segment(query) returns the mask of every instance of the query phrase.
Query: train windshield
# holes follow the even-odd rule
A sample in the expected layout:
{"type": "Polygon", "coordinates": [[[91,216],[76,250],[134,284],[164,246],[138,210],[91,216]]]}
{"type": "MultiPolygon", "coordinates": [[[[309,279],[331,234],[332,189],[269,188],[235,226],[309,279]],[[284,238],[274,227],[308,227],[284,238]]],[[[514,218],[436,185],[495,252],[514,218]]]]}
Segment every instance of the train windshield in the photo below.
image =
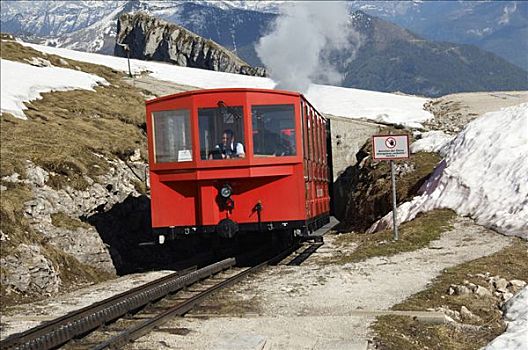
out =
{"type": "Polygon", "coordinates": [[[217,108],[199,108],[198,110],[200,141],[200,156],[202,160],[240,159],[245,157],[246,153],[245,148],[244,137],[243,106],[227,106],[220,100],[217,108]]]}
{"type": "Polygon", "coordinates": [[[294,105],[290,104],[282,105],[256,105],[252,106],[252,120],[253,132],[254,154],[257,157],[288,156],[296,155],[296,146],[295,141],[296,137],[295,122],[294,105]]]}
{"type": "Polygon", "coordinates": [[[152,112],[154,130],[154,144],[155,162],[159,163],[168,162],[179,162],[192,161],[192,147],[190,127],[190,114],[189,110],[171,110],[167,111],[152,112]]]}

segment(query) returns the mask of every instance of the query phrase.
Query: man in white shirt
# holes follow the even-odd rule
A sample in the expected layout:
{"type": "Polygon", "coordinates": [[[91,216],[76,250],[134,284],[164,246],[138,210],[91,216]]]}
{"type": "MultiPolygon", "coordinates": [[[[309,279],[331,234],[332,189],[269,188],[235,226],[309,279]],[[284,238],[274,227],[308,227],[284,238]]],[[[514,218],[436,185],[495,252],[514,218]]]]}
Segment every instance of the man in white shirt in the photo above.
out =
{"type": "Polygon", "coordinates": [[[243,144],[235,141],[234,132],[230,129],[226,129],[223,133],[222,138],[222,142],[218,144],[215,148],[221,150],[222,154],[222,158],[245,158],[245,153],[243,144]]]}

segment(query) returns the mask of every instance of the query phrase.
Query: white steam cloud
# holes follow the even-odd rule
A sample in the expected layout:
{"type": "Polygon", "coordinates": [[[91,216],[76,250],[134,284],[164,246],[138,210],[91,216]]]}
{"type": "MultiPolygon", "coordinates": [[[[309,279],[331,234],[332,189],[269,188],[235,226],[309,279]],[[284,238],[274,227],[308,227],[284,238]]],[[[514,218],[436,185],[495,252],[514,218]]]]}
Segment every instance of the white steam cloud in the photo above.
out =
{"type": "Polygon", "coordinates": [[[347,61],[353,60],[360,45],[360,36],[349,24],[348,10],[345,2],[296,2],[285,2],[281,8],[280,14],[272,25],[271,32],[260,39],[256,46],[257,54],[266,67],[272,79],[277,82],[276,88],[306,92],[312,81],[329,84],[339,84],[342,80],[342,75],[339,71],[338,66],[344,66],[346,62],[337,62],[336,58],[346,53],[347,61]]]}

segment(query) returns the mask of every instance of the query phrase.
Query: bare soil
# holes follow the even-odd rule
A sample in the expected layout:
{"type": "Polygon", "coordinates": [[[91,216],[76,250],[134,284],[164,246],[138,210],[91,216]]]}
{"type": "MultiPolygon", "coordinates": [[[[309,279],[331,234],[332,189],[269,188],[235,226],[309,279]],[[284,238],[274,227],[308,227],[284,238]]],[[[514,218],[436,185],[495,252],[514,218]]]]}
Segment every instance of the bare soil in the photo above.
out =
{"type": "Polygon", "coordinates": [[[453,229],[441,235],[440,239],[433,241],[425,248],[388,257],[381,256],[354,263],[329,263],[329,258],[341,254],[351,254],[358,245],[352,244],[345,246],[336,242],[338,235],[327,236],[325,245],[301,266],[279,266],[268,269],[221,293],[182,319],[176,319],[160,329],[142,338],[128,347],[134,349],[158,348],[185,349],[238,348],[245,349],[365,349],[374,335],[368,328],[380,313],[388,312],[391,307],[423,289],[446,268],[497,252],[510,244],[513,240],[476,225],[470,219],[456,218],[453,229]],[[164,331],[164,329],[186,329],[185,335],[164,331]]]}
{"type": "Polygon", "coordinates": [[[426,109],[432,112],[434,116],[432,120],[425,122],[424,125],[427,130],[442,130],[451,133],[460,131],[468,122],[488,112],[496,111],[506,107],[520,104],[528,101],[528,91],[499,91],[497,92],[485,92],[463,93],[447,95],[433,100],[426,104],[426,109]]]}

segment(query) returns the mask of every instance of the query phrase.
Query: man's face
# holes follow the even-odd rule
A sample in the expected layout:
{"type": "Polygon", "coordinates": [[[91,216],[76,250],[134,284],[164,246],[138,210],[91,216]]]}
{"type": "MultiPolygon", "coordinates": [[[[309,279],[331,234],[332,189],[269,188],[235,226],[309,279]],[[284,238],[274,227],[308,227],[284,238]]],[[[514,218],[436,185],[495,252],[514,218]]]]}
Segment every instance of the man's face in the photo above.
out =
{"type": "Polygon", "coordinates": [[[224,145],[228,145],[230,143],[231,139],[225,132],[222,136],[222,142],[224,145]]]}

